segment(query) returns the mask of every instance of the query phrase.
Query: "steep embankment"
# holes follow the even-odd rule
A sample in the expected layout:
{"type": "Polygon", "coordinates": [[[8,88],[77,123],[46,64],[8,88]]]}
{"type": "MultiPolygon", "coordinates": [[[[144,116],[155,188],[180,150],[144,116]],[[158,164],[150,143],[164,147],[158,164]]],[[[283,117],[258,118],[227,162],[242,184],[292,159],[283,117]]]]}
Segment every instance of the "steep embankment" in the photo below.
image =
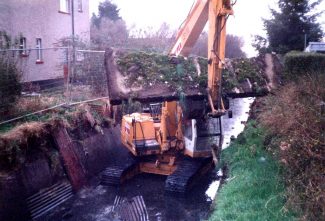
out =
{"type": "Polygon", "coordinates": [[[224,151],[222,155],[224,161],[229,167],[229,178],[225,183],[216,202],[215,211],[210,220],[291,220],[295,218],[289,211],[294,211],[300,220],[325,220],[325,194],[324,187],[325,179],[324,175],[325,161],[325,141],[324,137],[325,131],[325,77],[324,72],[325,56],[321,54],[305,53],[290,53],[285,56],[282,79],[283,84],[269,96],[258,100],[258,104],[252,114],[258,120],[255,126],[250,125],[245,132],[229,149],[224,151]],[[258,128],[265,128],[264,132],[258,128]]]}
{"type": "Polygon", "coordinates": [[[0,135],[0,220],[29,220],[29,214],[26,199],[40,190],[65,181],[69,180],[74,190],[77,190],[87,183],[88,179],[102,171],[110,160],[110,150],[116,146],[119,129],[114,127],[110,118],[98,110],[98,106],[94,109],[84,105],[77,108],[73,111],[61,110],[61,114],[52,113],[52,118],[42,122],[36,122],[24,123],[0,135]]]}

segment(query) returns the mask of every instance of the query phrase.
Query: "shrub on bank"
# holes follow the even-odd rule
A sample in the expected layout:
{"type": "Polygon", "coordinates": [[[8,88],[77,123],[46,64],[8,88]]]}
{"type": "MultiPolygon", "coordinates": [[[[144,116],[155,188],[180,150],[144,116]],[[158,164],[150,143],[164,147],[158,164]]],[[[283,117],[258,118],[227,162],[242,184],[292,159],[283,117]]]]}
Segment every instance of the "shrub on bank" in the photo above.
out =
{"type": "Polygon", "coordinates": [[[323,72],[325,65],[325,54],[316,53],[294,52],[289,52],[285,57],[284,65],[285,67],[285,76],[287,80],[294,79],[295,79],[300,76],[304,76],[307,74],[323,72]]]}

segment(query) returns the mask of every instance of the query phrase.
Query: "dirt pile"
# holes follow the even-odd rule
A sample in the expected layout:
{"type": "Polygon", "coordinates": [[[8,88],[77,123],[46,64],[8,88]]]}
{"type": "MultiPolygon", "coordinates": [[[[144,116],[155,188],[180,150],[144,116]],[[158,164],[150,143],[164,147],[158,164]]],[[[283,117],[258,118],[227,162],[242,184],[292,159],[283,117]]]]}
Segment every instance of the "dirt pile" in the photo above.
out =
{"type": "MultiPolygon", "coordinates": [[[[131,97],[141,99],[157,97],[176,97],[183,93],[188,96],[198,96],[206,94],[207,82],[208,78],[207,74],[208,60],[204,58],[200,58],[191,57],[186,59],[182,57],[173,59],[166,55],[156,54],[151,54],[140,52],[128,52],[108,49],[105,56],[106,70],[110,95],[113,100],[130,98],[131,97]]],[[[267,90],[267,78],[264,72],[265,66],[265,61],[263,57],[257,57],[259,58],[227,60],[225,69],[223,75],[223,86],[225,94],[265,93],[267,90]]]]}

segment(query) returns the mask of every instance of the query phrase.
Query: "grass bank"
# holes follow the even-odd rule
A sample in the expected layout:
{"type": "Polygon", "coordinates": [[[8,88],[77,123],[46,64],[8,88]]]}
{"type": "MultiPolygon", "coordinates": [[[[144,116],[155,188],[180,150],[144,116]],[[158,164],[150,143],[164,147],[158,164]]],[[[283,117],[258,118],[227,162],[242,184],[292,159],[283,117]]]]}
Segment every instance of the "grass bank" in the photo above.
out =
{"type": "Polygon", "coordinates": [[[277,220],[281,221],[288,220],[296,220],[294,214],[286,209],[285,187],[283,177],[283,170],[278,161],[273,158],[272,154],[265,150],[263,143],[265,136],[264,130],[257,126],[253,120],[246,129],[230,147],[223,151],[221,158],[222,160],[221,165],[227,165],[228,169],[228,179],[222,187],[216,199],[215,210],[211,215],[210,220],[222,221],[229,220],[256,221],[277,220]]]}

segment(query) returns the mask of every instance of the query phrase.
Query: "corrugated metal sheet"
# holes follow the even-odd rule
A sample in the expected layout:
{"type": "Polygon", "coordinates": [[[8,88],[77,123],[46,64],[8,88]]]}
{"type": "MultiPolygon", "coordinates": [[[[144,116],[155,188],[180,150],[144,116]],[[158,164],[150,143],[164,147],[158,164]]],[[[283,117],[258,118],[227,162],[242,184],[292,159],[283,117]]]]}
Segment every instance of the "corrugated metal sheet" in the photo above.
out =
{"type": "Polygon", "coordinates": [[[48,188],[44,189],[33,195],[28,198],[27,201],[28,208],[31,214],[32,219],[34,220],[40,217],[53,209],[64,202],[69,199],[73,196],[71,184],[67,182],[62,182],[64,183],[58,183],[48,188]]]}
{"type": "Polygon", "coordinates": [[[136,196],[129,200],[126,198],[117,196],[114,202],[113,211],[117,212],[117,213],[122,221],[149,221],[148,213],[142,196],[136,196]]]}

